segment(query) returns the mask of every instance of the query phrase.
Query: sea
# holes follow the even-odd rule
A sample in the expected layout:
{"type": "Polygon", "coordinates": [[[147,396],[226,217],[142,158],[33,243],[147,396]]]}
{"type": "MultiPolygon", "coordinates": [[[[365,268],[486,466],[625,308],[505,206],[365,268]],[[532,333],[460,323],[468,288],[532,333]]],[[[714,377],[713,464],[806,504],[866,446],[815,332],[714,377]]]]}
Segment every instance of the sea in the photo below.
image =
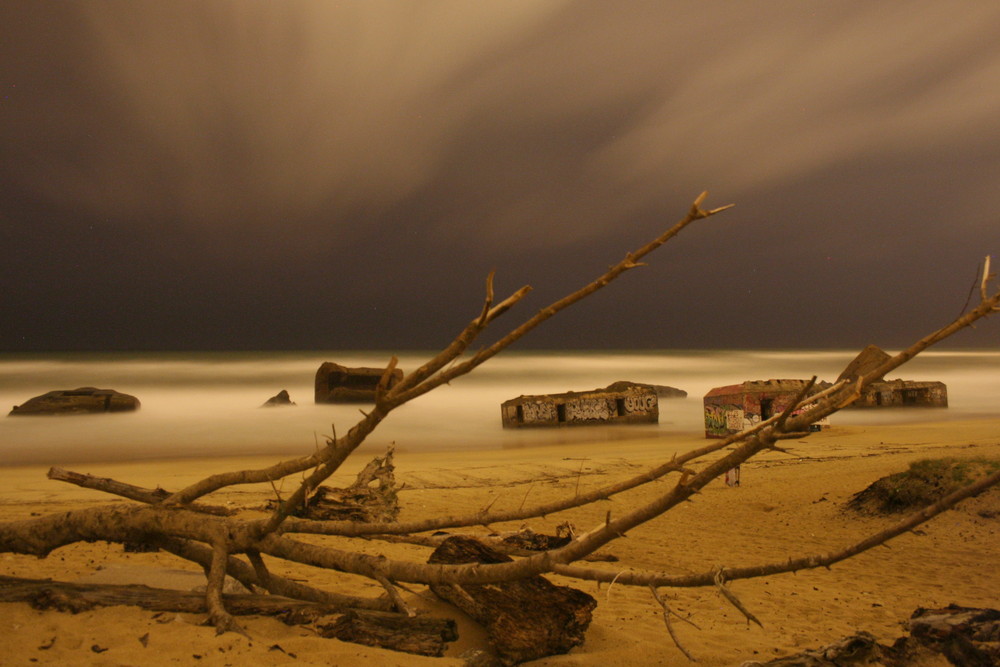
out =
{"type": "MultiPolygon", "coordinates": [[[[361,418],[364,405],[314,404],[313,381],[320,364],[328,360],[346,366],[384,367],[392,354],[375,351],[0,354],[0,404],[5,412],[33,397],[54,390],[89,386],[115,390],[138,397],[142,408],[132,413],[29,417],[0,416],[0,465],[60,465],[72,463],[254,455],[283,457],[308,454],[332,436],[343,434],[361,418]],[[296,406],[266,408],[261,405],[284,388],[296,406]]],[[[398,450],[514,448],[559,444],[604,441],[678,433],[703,434],[702,397],[712,388],[749,380],[818,378],[833,381],[858,350],[668,350],[632,352],[584,351],[507,351],[472,372],[393,411],[359,451],[382,451],[392,442],[398,450]],[[687,391],[687,398],[661,400],[659,424],[533,429],[502,429],[500,403],[515,396],[595,389],[619,380],[664,385],[687,391]]],[[[842,411],[831,418],[832,425],[952,420],[1000,416],[1000,350],[928,351],[887,377],[945,382],[949,392],[949,408],[842,411]]],[[[407,352],[397,356],[404,372],[421,365],[432,353],[407,352]]]]}

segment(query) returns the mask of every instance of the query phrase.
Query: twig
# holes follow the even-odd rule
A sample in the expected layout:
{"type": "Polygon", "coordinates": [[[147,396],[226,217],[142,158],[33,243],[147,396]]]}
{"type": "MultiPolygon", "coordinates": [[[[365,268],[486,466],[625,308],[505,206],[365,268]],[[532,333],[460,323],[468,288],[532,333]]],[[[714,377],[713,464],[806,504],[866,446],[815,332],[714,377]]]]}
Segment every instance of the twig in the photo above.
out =
{"type": "Polygon", "coordinates": [[[610,582],[608,588],[606,592],[606,599],[610,601],[610,595],[611,589],[621,575],[622,576],[625,572],[625,570],[620,570],[610,582]]]}
{"type": "Polygon", "coordinates": [[[575,489],[574,496],[575,497],[579,495],[579,489],[584,463],[589,459],[585,458],[581,458],[580,468],[579,468],[576,481],[576,485],[575,489]]]}
{"type": "Polygon", "coordinates": [[[396,589],[395,585],[385,576],[377,572],[373,577],[386,591],[398,611],[404,613],[409,617],[415,617],[416,613],[402,598],[396,589]]]}
{"type": "Polygon", "coordinates": [[[716,573],[714,582],[717,588],[724,597],[746,617],[748,623],[751,621],[763,628],[762,624],[745,606],[732,591],[729,590],[724,584],[724,580],[721,567],[716,573]]]}
{"type": "Polygon", "coordinates": [[[528,495],[532,489],[534,485],[533,481],[528,487],[523,498],[521,503],[518,509],[520,510],[524,508],[523,507],[527,499],[528,495]]]}
{"type": "Polygon", "coordinates": [[[979,285],[981,273],[984,277],[986,272],[982,272],[982,265],[977,266],[976,273],[970,286],[966,300],[956,317],[960,316],[965,313],[972,300],[972,297],[976,290],[977,284],[979,285]]]}
{"type": "Polygon", "coordinates": [[[487,514],[490,509],[496,502],[499,498],[501,494],[497,493],[487,505],[480,510],[480,516],[487,514]]]}
{"type": "Polygon", "coordinates": [[[273,480],[268,480],[269,483],[276,497],[276,501],[280,504],[282,501],[281,495],[279,490],[275,484],[273,480]]]}
{"type": "Polygon", "coordinates": [[[989,299],[988,292],[988,283],[995,276],[990,273],[990,263],[991,259],[990,255],[987,255],[984,260],[982,275],[982,280],[980,286],[981,301],[986,301],[989,299]]]}
{"type": "Polygon", "coordinates": [[[678,638],[670,620],[671,611],[665,599],[660,596],[655,586],[650,585],[649,588],[655,600],[659,603],[663,610],[663,619],[668,633],[676,646],[689,661],[694,662],[698,662],[689,651],[683,646],[678,638]]]}

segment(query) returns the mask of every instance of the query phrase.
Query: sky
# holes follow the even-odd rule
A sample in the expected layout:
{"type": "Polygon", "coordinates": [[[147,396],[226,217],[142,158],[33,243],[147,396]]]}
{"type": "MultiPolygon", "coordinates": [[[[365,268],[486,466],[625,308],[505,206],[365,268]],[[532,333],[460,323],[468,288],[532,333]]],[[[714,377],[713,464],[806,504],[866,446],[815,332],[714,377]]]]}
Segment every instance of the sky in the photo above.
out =
{"type": "MultiPolygon", "coordinates": [[[[490,270],[499,298],[529,283],[532,295],[495,323],[494,337],[595,277],[680,219],[700,191],[709,191],[706,208],[735,203],[735,208],[696,224],[604,290],[543,325],[518,344],[521,349],[842,348],[901,348],[961,313],[987,253],[1000,261],[1000,2],[762,0],[758,2],[553,0],[300,1],[234,0],[5,0],[0,15],[0,352],[116,350],[421,350],[442,348],[480,310],[490,270]]],[[[949,347],[1000,348],[1000,316],[951,339],[949,347]]]]}

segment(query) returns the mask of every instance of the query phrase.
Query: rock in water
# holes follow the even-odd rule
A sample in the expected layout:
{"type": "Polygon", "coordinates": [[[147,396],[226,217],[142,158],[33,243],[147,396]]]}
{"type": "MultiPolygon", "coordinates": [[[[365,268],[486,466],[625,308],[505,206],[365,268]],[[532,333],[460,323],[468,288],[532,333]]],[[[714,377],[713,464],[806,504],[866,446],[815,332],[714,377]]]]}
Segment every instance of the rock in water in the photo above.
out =
{"type": "Polygon", "coordinates": [[[23,404],[12,409],[8,416],[28,415],[78,414],[134,411],[140,407],[140,401],[135,397],[110,389],[100,389],[92,387],[82,387],[72,390],[56,390],[30,399],[23,404]]]}
{"type": "Polygon", "coordinates": [[[290,406],[295,406],[296,404],[291,401],[288,391],[283,389],[277,394],[266,401],[261,407],[290,406]]]}

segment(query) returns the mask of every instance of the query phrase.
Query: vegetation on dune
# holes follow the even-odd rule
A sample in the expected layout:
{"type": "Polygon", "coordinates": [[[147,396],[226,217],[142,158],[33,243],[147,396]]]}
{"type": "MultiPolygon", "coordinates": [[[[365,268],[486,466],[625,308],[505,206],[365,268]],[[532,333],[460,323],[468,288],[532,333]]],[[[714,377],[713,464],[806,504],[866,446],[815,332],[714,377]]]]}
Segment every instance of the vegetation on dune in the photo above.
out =
{"type": "MultiPolygon", "coordinates": [[[[979,457],[971,458],[946,457],[933,459],[922,459],[911,463],[908,470],[890,475],[877,480],[862,491],[854,495],[848,503],[849,508],[859,512],[873,514],[887,514],[919,509],[930,505],[953,492],[1000,469],[1000,459],[979,457]]],[[[983,496],[991,496],[1000,504],[1000,490],[993,487],[984,491],[983,496]]],[[[980,515],[987,516],[990,511],[980,510],[980,515]]]]}

